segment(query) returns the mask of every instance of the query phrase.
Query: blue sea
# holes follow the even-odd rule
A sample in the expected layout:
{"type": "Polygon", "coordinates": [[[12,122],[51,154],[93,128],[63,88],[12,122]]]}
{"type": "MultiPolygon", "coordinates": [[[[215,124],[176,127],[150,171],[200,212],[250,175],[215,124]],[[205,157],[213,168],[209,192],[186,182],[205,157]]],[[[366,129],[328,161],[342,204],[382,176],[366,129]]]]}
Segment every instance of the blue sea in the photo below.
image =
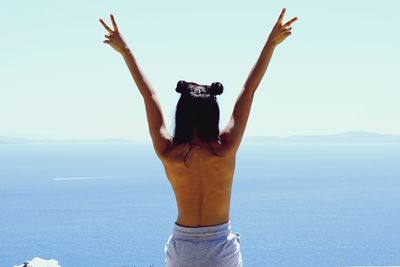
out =
{"type": "MultiPolygon", "coordinates": [[[[176,203],[162,165],[158,160],[150,144],[111,143],[52,143],[0,144],[0,267],[11,267],[33,258],[56,259],[62,267],[89,267],[93,266],[126,267],[164,266],[164,246],[177,217],[176,203]]],[[[241,248],[244,266],[369,266],[400,265],[400,144],[386,143],[318,143],[243,143],[238,152],[231,201],[231,218],[232,231],[241,233],[241,248]]]]}

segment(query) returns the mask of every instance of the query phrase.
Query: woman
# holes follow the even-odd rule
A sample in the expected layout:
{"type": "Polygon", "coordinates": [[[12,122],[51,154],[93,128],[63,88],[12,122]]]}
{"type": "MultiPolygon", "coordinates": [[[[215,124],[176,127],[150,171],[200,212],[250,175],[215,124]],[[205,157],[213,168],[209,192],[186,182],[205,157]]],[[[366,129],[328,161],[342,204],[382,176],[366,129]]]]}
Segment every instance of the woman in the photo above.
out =
{"type": "Polygon", "coordinates": [[[175,194],[178,208],[178,216],[173,227],[172,232],[165,244],[164,249],[166,256],[165,261],[168,266],[242,266],[239,233],[232,234],[229,215],[232,181],[234,173],[236,155],[247,123],[254,94],[267,68],[275,48],[291,34],[291,24],[296,21],[297,17],[283,24],[283,19],[286,9],[284,8],[271,32],[258,60],[252,69],[243,87],[235,104],[230,120],[224,129],[220,132],[218,127],[219,121],[219,108],[215,97],[222,94],[223,88],[221,83],[215,82],[210,85],[200,85],[196,83],[180,80],[175,89],[181,95],[176,109],[174,137],[170,135],[167,131],[158,99],[153,89],[139,68],[131,51],[123,39],[112,14],[110,14],[113,29],[109,28],[101,18],[100,22],[107,31],[106,38],[103,42],[109,45],[122,55],[144,100],[150,134],[155,152],[163,164],[166,174],[175,194]]]}

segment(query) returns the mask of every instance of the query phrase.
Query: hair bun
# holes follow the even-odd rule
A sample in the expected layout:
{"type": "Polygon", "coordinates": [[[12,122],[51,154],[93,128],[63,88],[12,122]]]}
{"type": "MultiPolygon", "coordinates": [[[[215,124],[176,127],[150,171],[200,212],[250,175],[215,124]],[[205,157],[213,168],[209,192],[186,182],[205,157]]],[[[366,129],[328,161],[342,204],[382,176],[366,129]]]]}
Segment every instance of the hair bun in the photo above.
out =
{"type": "Polygon", "coordinates": [[[213,95],[221,95],[223,92],[223,85],[219,82],[213,82],[211,86],[210,94],[211,93],[213,95]]]}
{"type": "Polygon", "coordinates": [[[178,93],[183,93],[187,88],[188,83],[186,81],[182,80],[180,80],[177,84],[175,91],[178,93]]]}

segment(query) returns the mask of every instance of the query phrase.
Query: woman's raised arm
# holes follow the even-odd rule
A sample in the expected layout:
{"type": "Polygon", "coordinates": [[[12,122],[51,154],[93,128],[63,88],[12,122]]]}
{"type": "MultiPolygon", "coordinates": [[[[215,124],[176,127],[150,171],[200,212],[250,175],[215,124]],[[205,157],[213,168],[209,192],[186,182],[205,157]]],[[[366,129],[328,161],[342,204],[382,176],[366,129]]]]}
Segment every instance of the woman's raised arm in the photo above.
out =
{"type": "Polygon", "coordinates": [[[149,130],[153,143],[154,148],[158,156],[162,157],[168,146],[170,145],[172,138],[168,132],[165,124],[160,104],[156,95],[149,82],[141,71],[134,57],[119,31],[113,15],[109,14],[113,25],[113,30],[109,27],[106,24],[101,18],[99,20],[109,34],[104,36],[108,39],[102,41],[109,45],[122,55],[127,65],[136,85],[144,99],[145,106],[149,128],[149,130]]]}
{"type": "Polygon", "coordinates": [[[235,154],[241,142],[246,126],[250,112],[254,94],[267,69],[275,48],[279,44],[291,34],[292,29],[291,24],[297,20],[297,16],[284,24],[282,24],[283,19],[286,9],[284,8],[281,13],[269,36],[257,61],[253,67],[240,93],[236,102],[230,119],[225,127],[220,134],[221,139],[230,149],[235,154]]]}
{"type": "Polygon", "coordinates": [[[276,47],[288,37],[291,33],[292,28],[291,25],[293,23],[299,18],[295,17],[293,18],[284,24],[282,22],[287,8],[283,8],[280,15],[269,36],[256,63],[253,67],[246,81],[244,86],[247,90],[254,91],[256,90],[264,75],[268,66],[274,51],[276,47]]]}

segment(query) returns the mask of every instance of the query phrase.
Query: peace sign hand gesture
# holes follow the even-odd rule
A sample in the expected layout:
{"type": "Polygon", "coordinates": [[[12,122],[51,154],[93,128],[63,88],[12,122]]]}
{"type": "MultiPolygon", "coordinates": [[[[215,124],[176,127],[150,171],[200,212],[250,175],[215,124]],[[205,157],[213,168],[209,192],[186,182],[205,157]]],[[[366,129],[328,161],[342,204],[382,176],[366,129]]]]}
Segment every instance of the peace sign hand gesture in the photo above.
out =
{"type": "Polygon", "coordinates": [[[118,52],[122,54],[123,53],[129,51],[129,48],[123,38],[119,31],[116,23],[112,14],[110,14],[110,16],[114,30],[108,27],[102,19],[99,19],[100,22],[108,32],[108,35],[104,35],[107,39],[102,42],[108,44],[118,52]]]}
{"type": "Polygon", "coordinates": [[[286,8],[283,8],[278,20],[272,30],[269,36],[268,41],[271,45],[276,46],[279,44],[288,37],[291,33],[292,28],[291,25],[293,23],[299,18],[295,17],[291,19],[291,20],[282,25],[282,21],[286,11],[286,8]]]}

